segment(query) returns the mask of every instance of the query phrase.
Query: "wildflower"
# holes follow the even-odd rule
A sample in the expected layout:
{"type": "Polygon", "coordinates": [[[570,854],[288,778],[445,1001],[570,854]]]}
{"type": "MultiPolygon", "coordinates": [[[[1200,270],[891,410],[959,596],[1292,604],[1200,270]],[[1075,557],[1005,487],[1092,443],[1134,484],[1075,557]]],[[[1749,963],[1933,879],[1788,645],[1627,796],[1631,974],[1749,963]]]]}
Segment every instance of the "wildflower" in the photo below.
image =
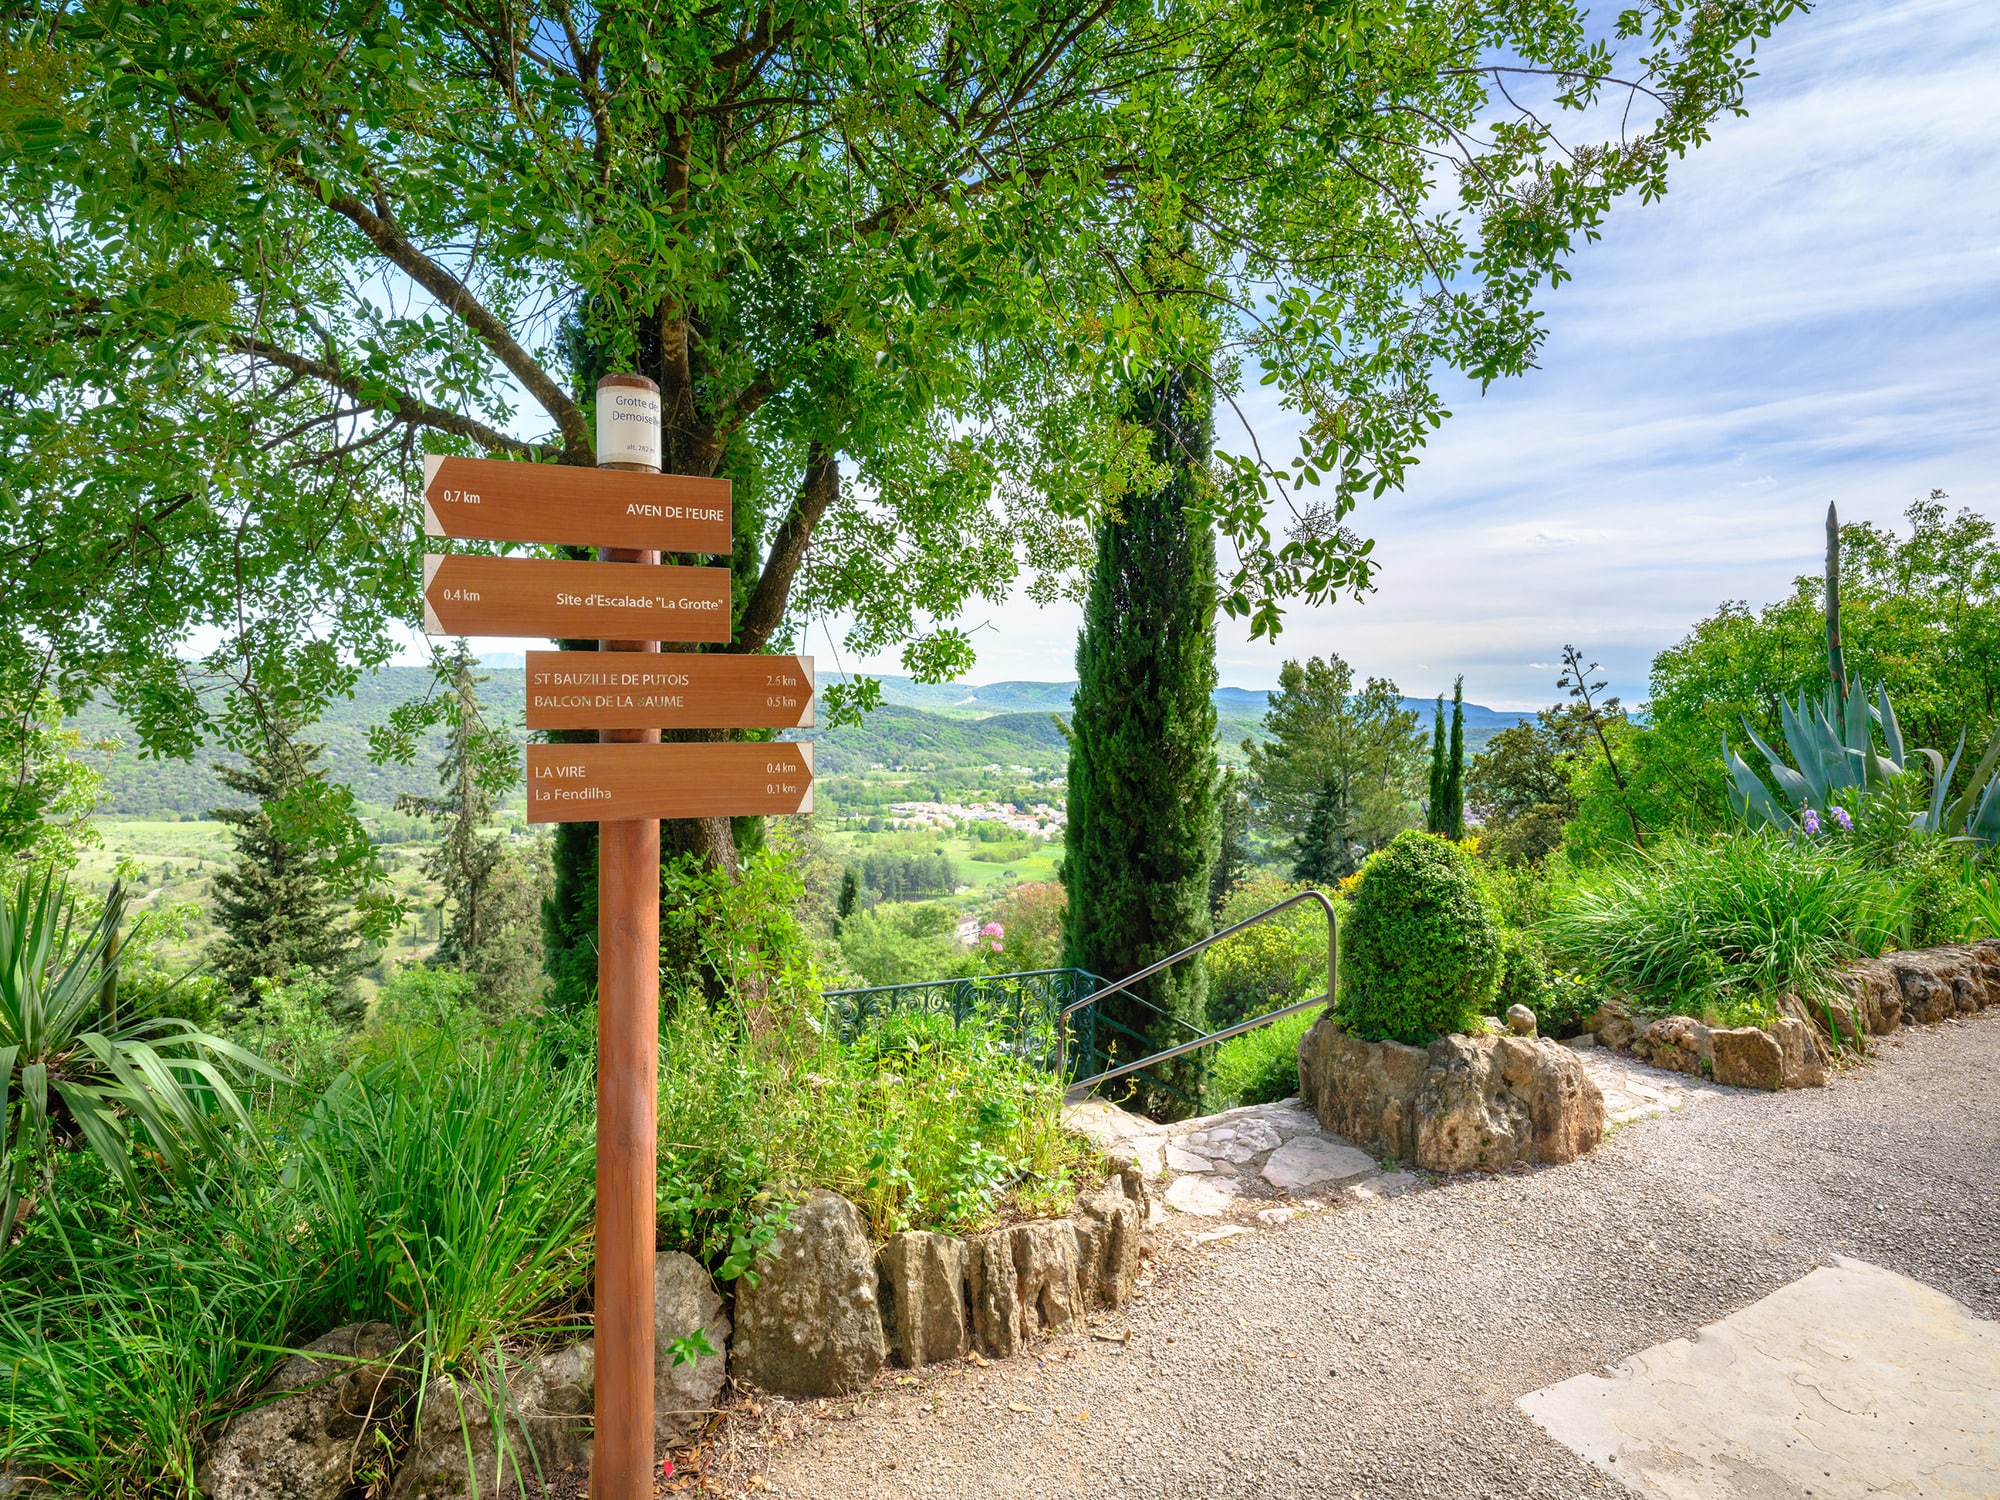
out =
{"type": "Polygon", "coordinates": [[[1821,832],[1822,826],[1817,812],[1809,806],[1802,807],[1801,821],[1804,832],[1809,836],[1818,836],[1821,832]]]}
{"type": "Polygon", "coordinates": [[[1853,827],[1852,819],[1845,809],[1838,805],[1833,805],[1830,810],[1830,814],[1834,823],[1844,832],[1853,832],[1853,827]]]}
{"type": "Polygon", "coordinates": [[[980,938],[986,941],[986,945],[995,953],[1001,952],[1003,947],[1004,929],[999,922],[987,922],[980,931],[980,938]]]}

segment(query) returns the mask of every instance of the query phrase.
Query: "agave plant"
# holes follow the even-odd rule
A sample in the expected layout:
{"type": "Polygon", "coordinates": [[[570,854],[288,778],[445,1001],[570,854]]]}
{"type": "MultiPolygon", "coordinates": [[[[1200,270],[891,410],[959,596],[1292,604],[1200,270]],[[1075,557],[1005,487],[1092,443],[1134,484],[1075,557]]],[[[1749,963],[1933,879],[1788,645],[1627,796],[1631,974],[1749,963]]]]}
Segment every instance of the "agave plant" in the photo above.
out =
{"type": "Polygon", "coordinates": [[[249,1123],[229,1078],[238,1067],[276,1077],[272,1069],[249,1053],[180,1019],[120,1020],[115,1010],[120,927],[125,905],[122,888],[115,884],[100,914],[86,928],[77,923],[77,904],[66,882],[24,873],[11,893],[0,893],[0,1248],[10,1242],[24,1196],[51,1143],[82,1141],[134,1192],[138,1184],[131,1160],[135,1133],[171,1171],[183,1172],[203,1155],[227,1149],[225,1122],[249,1123]]]}
{"type": "Polygon", "coordinates": [[[1753,827],[1768,825],[1792,833],[1808,820],[1816,826],[1843,801],[1853,802],[1855,793],[1878,789],[1906,773],[1910,755],[1922,757],[1932,766],[1933,784],[1928,806],[1911,819],[1917,830],[1991,844],[2000,841],[2000,731],[1996,734],[1959,799],[1949,799],[1949,790],[1964,748],[1964,734],[1948,764],[1938,751],[1922,747],[1907,752],[1886,686],[1878,682],[1873,703],[1857,679],[1844,697],[1830,687],[1817,705],[1801,692],[1797,704],[1781,699],[1783,736],[1796,769],[1763,740],[1745,718],[1743,722],[1750,741],[1763,756],[1784,800],[1775,797],[1760,776],[1725,740],[1725,763],[1731,776],[1730,803],[1737,816],[1753,827]],[[1884,748],[1877,750],[1874,730],[1879,724],[1884,748]]]}

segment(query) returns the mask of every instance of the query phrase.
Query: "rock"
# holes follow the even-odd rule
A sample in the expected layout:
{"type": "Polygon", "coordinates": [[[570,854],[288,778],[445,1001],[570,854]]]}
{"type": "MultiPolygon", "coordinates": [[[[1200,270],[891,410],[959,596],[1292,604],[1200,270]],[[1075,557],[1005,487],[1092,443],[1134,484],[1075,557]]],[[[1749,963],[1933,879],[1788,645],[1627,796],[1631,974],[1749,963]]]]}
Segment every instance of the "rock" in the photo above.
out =
{"type": "Polygon", "coordinates": [[[1425,1050],[1390,1041],[1367,1042],[1349,1036],[1331,1015],[1321,1016],[1299,1042],[1301,1097],[1323,1127],[1378,1157],[1411,1161],[1416,1147],[1416,1098],[1427,1062],[1425,1050]]]}
{"type": "Polygon", "coordinates": [[[805,1397],[841,1395],[868,1385],[887,1358],[877,1294],[877,1276],[859,1212],[841,1196],[821,1188],[792,1210],[790,1223],[755,1265],[756,1286],[739,1283],[736,1298],[736,1333],[729,1361],[730,1375],[740,1383],[782,1395],[805,1397]]]}
{"type": "Polygon", "coordinates": [[[1632,1044],[1634,1054],[1655,1067],[1697,1075],[1703,1075],[1711,1061],[1710,1028],[1692,1017],[1672,1015],[1653,1021],[1637,1034],[1632,1044]]]}
{"type": "Polygon", "coordinates": [[[369,1450],[362,1440],[364,1429],[391,1418],[407,1388],[408,1374],[395,1363],[405,1341],[390,1324],[368,1323],[337,1328],[285,1360],[260,1388],[251,1408],[228,1419],[197,1476],[201,1494],[216,1500],[336,1500],[350,1489],[356,1457],[369,1450]]]}
{"type": "Polygon", "coordinates": [[[963,1356],[971,1346],[966,1296],[967,1250],[965,1243],[951,1235],[917,1231],[892,1235],[877,1256],[878,1293],[888,1347],[898,1363],[913,1368],[963,1356]]]}
{"type": "Polygon", "coordinates": [[[1145,1178],[1158,1178],[1167,1166],[1163,1155],[1168,1128],[1101,1099],[1093,1098],[1063,1106],[1062,1117],[1064,1129],[1088,1139],[1105,1158],[1120,1166],[1134,1166],[1145,1178]]]}
{"type": "Polygon", "coordinates": [[[1736,1087],[1775,1090],[1781,1086],[1783,1075],[1783,1052],[1776,1038],[1759,1027],[1744,1027],[1713,1029],[1709,1035],[1712,1060],[1712,1076],[1716,1082],[1736,1087]]]}
{"type": "Polygon", "coordinates": [[[1537,1020],[1532,1010],[1523,1004],[1517,1003],[1509,1006],[1505,1018],[1508,1031],[1516,1036],[1535,1036],[1537,1028],[1537,1020]]]}
{"type": "Polygon", "coordinates": [[[1376,1161],[1357,1148],[1321,1136],[1297,1138],[1272,1152],[1260,1174],[1265,1181],[1288,1193],[1357,1179],[1378,1172],[1376,1161]]]}
{"type": "Polygon", "coordinates": [[[1205,1173],[1213,1170],[1213,1165],[1208,1158],[1169,1142],[1165,1149],[1165,1161],[1168,1168],[1177,1173],[1205,1173]]]}
{"type": "Polygon", "coordinates": [[[1826,1082],[1825,1066],[1813,1027],[1793,1017],[1779,1017],[1769,1029],[1779,1045],[1781,1054],[1780,1087],[1787,1089],[1824,1086],[1826,1082]]]}
{"type": "Polygon", "coordinates": [[[655,1441],[660,1444],[681,1444],[693,1438],[713,1411],[727,1375],[727,1350],[732,1327],[712,1278],[695,1259],[679,1252],[657,1253],[654,1284],[655,1358],[655,1441]],[[672,1344],[700,1329],[713,1353],[697,1357],[692,1363],[674,1363],[672,1344]]]}
{"type": "Polygon", "coordinates": [[[565,1468],[587,1470],[590,1458],[594,1384],[594,1348],[589,1340],[530,1360],[502,1362],[489,1355],[471,1377],[438,1376],[425,1389],[418,1431],[389,1488],[390,1500],[541,1500],[548,1479],[565,1468]]]}
{"type": "Polygon", "coordinates": [[[1231,1183],[1202,1176],[1187,1176],[1175,1180],[1168,1188],[1164,1198],[1167,1205],[1183,1213],[1199,1217],[1216,1217],[1228,1212],[1235,1206],[1239,1194],[1231,1183]]]}
{"type": "Polygon", "coordinates": [[[1145,1249],[1146,1207],[1142,1197],[1131,1195],[1123,1179],[1116,1179],[1098,1193],[1080,1196],[1070,1219],[1077,1239],[1078,1278],[1085,1296],[1095,1295],[1105,1306],[1116,1309],[1126,1305],[1145,1249]]]}
{"type": "Polygon", "coordinates": [[[1497,1171],[1519,1164],[1569,1162],[1594,1148],[1603,1135],[1604,1107],[1602,1092],[1572,1051],[1544,1039],[1446,1036],[1432,1043],[1417,1106],[1416,1166],[1434,1172],[1497,1171]]]}
{"type": "Polygon", "coordinates": [[[1011,1231],[1002,1229],[979,1236],[967,1244],[967,1278],[973,1341],[982,1352],[997,1358],[1009,1358],[1022,1348],[1027,1340],[1016,1282],[1011,1231]]]}
{"type": "Polygon", "coordinates": [[[1588,1028],[1601,1044],[1614,1050],[1625,1050],[1630,1048],[1641,1027],[1623,1002],[1614,998],[1604,1002],[1590,1019],[1588,1028]]]}

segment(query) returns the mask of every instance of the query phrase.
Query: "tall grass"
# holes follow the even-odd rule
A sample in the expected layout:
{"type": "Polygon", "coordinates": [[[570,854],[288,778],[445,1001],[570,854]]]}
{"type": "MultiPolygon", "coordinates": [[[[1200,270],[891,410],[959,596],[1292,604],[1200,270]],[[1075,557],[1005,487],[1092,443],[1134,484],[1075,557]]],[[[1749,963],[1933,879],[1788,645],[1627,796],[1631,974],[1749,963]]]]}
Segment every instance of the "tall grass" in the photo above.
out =
{"type": "Polygon", "coordinates": [[[1701,841],[1666,840],[1642,856],[1589,871],[1571,887],[1540,927],[1549,946],[1561,958],[1652,1007],[1701,1015],[1724,1025],[1769,1020],[1786,994],[1810,1001],[1825,997],[1842,962],[1879,953],[1899,921],[1900,896],[1896,877],[1827,847],[1766,832],[1701,841]]]}
{"type": "Polygon", "coordinates": [[[1210,1111],[1215,1112],[1239,1106],[1275,1102],[1298,1094],[1298,1042],[1324,1011],[1307,1010],[1281,1019],[1215,1046],[1210,1082],[1210,1111]]]}

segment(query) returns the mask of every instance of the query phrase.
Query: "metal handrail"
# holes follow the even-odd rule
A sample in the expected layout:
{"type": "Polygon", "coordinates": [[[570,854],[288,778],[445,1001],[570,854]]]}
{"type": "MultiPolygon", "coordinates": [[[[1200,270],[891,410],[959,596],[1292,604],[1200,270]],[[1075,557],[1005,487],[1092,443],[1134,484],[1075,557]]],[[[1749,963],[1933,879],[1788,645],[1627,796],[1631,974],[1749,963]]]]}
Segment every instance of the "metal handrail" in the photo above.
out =
{"type": "Polygon", "coordinates": [[[1082,1080],[1078,1080],[1068,1086],[1068,1091],[1088,1090],[1102,1083],[1177,1057],[1211,1044],[1223,1042],[1286,1017],[1314,1007],[1332,1003],[1329,995],[1320,995],[1249,1019],[1192,1041],[1180,1044],[1082,1080]]]}
{"type": "Polygon", "coordinates": [[[1067,1076],[1067,1022],[1070,1016],[1257,923],[1264,921],[1303,901],[1316,900],[1324,909],[1328,925],[1327,990],[1319,999],[1305,1001],[1176,1046],[1086,1081],[1094,1083],[1129,1073],[1157,1061],[1170,1059],[1306,1008],[1315,1003],[1333,1004],[1337,989],[1338,923],[1332,900],[1316,888],[1296,894],[1088,996],[1061,1010],[1057,1015],[1058,1075],[1067,1076]]]}

